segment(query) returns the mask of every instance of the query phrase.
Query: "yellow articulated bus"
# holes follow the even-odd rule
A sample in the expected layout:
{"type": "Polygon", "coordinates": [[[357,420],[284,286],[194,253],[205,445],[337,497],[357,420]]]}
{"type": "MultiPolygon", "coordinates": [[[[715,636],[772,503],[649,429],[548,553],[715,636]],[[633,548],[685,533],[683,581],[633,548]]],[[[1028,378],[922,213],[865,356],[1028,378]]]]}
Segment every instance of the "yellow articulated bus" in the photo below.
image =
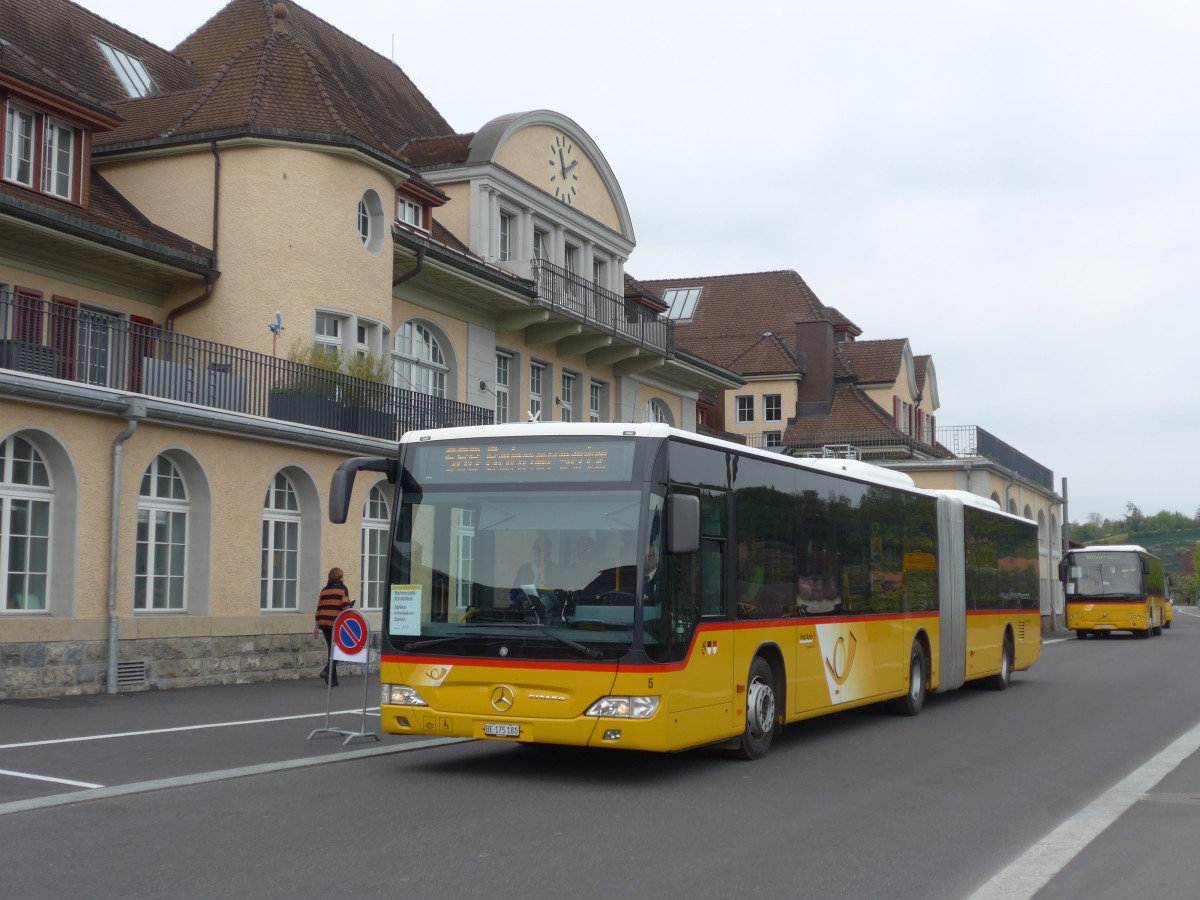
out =
{"type": "Polygon", "coordinates": [[[344,522],[356,471],[386,472],[397,487],[386,600],[381,629],[382,728],[386,732],[665,751],[717,744],[746,759],[763,756],[784,724],[883,700],[905,715],[918,714],[929,691],[942,692],[979,679],[1000,690],[1039,658],[1041,641],[1036,525],[971,494],[920,490],[902,474],[856,461],[795,459],[657,425],[543,423],[444,429],[405,433],[396,459],[358,458],[343,463],[332,481],[330,518],[344,522]]]}
{"type": "Polygon", "coordinates": [[[1066,624],[1081,639],[1093,634],[1108,638],[1115,631],[1128,631],[1141,638],[1162,634],[1164,627],[1169,627],[1166,583],[1161,561],[1139,545],[1109,545],[1070,550],[1062,563],[1065,600],[1066,624]]]}

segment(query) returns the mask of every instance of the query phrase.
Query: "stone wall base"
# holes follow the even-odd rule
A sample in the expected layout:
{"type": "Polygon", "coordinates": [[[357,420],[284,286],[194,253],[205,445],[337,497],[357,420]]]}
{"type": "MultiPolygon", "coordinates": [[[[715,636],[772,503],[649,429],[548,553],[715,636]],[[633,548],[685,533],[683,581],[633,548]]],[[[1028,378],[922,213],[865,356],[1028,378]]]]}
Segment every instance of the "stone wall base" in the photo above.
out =
{"type": "MultiPolygon", "coordinates": [[[[315,678],[327,659],[323,638],[314,640],[310,634],[268,635],[122,640],[119,656],[120,665],[117,692],[122,693],[153,690],[315,678]]],[[[0,643],[0,700],[38,699],[108,692],[108,641],[71,641],[61,642],[0,643]]],[[[373,632],[370,672],[378,672],[379,635],[373,632]]],[[[359,675],[364,667],[340,661],[338,674],[359,675]]]]}

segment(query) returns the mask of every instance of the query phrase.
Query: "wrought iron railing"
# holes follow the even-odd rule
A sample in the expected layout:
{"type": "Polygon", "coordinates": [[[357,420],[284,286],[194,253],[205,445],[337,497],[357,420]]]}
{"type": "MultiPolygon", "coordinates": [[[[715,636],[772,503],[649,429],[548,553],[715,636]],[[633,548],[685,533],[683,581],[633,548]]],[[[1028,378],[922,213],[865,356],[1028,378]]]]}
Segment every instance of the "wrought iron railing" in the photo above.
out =
{"type": "Polygon", "coordinates": [[[803,440],[789,439],[783,432],[770,430],[744,437],[747,445],[795,456],[882,459],[924,458],[946,456],[945,450],[924,439],[889,431],[821,429],[805,436],[803,440]]]}
{"type": "Polygon", "coordinates": [[[978,426],[938,426],[937,439],[959,458],[982,457],[998,464],[1049,490],[1053,490],[1053,472],[1039,463],[978,426]]]}
{"type": "Polygon", "coordinates": [[[152,324],[83,309],[71,303],[0,291],[0,368],[242,413],[246,413],[394,441],[407,430],[493,423],[494,411],[223,344],[166,331],[152,324]]]}
{"type": "Polygon", "coordinates": [[[640,346],[668,355],[674,351],[674,323],[642,305],[604,288],[573,272],[540,259],[531,262],[538,303],[594,328],[640,346]]]}

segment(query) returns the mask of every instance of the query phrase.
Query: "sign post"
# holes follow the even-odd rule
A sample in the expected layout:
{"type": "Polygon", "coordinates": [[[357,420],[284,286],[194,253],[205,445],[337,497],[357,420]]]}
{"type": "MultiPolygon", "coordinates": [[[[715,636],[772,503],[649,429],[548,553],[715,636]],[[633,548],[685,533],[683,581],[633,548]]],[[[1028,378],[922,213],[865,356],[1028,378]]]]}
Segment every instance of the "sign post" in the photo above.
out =
{"type": "Polygon", "coordinates": [[[332,676],[327,681],[327,706],[324,727],[313,730],[307,738],[311,739],[318,734],[329,733],[345,735],[343,746],[358,737],[369,737],[376,741],[380,741],[379,734],[366,731],[367,700],[368,694],[370,649],[369,645],[370,629],[365,617],[357,610],[347,609],[340,614],[334,623],[332,635],[331,661],[336,660],[364,664],[364,691],[362,707],[362,722],[360,730],[356,732],[341,728],[329,726],[331,704],[332,676]]]}

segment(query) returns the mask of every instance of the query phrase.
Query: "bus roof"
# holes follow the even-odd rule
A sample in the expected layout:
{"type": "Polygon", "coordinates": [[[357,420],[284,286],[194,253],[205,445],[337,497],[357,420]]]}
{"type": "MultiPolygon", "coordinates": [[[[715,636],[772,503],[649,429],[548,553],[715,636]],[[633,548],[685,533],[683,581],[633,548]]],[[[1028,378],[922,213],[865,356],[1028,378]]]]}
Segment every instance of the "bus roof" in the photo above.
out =
{"type": "Polygon", "coordinates": [[[1070,553],[1105,552],[1134,552],[1152,555],[1143,547],[1139,545],[1095,545],[1087,547],[1071,549],[1070,553]]]}

